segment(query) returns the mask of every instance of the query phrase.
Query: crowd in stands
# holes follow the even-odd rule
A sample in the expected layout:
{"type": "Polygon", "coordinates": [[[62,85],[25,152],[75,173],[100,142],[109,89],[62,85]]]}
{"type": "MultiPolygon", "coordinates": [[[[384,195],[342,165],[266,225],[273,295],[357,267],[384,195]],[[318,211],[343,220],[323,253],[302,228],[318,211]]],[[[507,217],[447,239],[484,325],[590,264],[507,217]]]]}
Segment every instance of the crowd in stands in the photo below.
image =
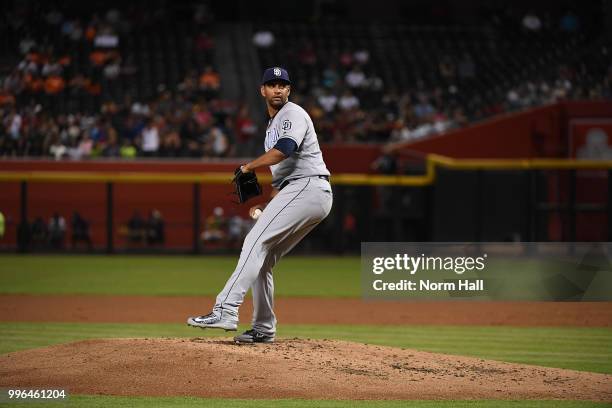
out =
{"type": "MultiPolygon", "coordinates": [[[[261,123],[253,118],[246,104],[220,99],[223,78],[215,70],[213,61],[199,68],[189,67],[176,83],[159,84],[146,98],[122,91],[122,86],[141,74],[139,60],[133,55],[124,55],[121,43],[136,26],[146,24],[147,17],[127,16],[115,9],[83,19],[64,16],[59,10],[51,9],[41,15],[42,35],[34,35],[21,27],[15,31],[23,34],[18,45],[21,60],[0,81],[0,156],[43,156],[78,159],[96,157],[123,158],[146,157],[229,157],[253,155],[258,151],[261,123]],[[98,101],[92,108],[83,102],[98,101]]],[[[261,26],[253,34],[253,43],[260,51],[262,64],[268,64],[267,54],[285,60],[295,81],[292,99],[306,108],[315,122],[322,143],[385,142],[413,140],[448,131],[494,115],[565,99],[586,98],[611,98],[612,66],[609,62],[610,44],[594,45],[588,58],[564,60],[565,56],[543,62],[536,69],[548,66],[548,72],[539,76],[527,74],[472,95],[469,90],[492,68],[471,52],[448,54],[432,49],[432,60],[413,61],[423,73],[423,78],[397,83],[381,72],[379,51],[360,46],[339,48],[329,54],[304,36],[290,48],[280,44],[272,28],[261,26]],[[592,60],[607,61],[607,70],[591,69],[592,60]],[[276,56],[281,45],[288,55],[276,56]],[[296,73],[291,66],[300,66],[296,73]]],[[[563,34],[565,39],[580,35],[583,25],[578,16],[568,11],[555,20],[528,10],[522,17],[492,16],[491,30],[507,30],[508,24],[529,39],[539,36],[563,34]]],[[[205,7],[199,5],[192,14],[196,30],[190,51],[211,56],[216,44],[208,32],[211,18],[205,7]]]]}
{"type": "MultiPolygon", "coordinates": [[[[36,36],[28,31],[25,19],[15,32],[24,33],[19,45],[20,60],[6,76],[0,78],[0,156],[50,156],[56,158],[84,159],[94,157],[124,158],[145,157],[221,157],[253,154],[245,146],[251,147],[257,129],[247,106],[220,98],[221,75],[209,64],[198,69],[192,67],[174,84],[160,84],[138,98],[128,89],[121,89],[143,74],[138,66],[145,61],[135,61],[132,54],[125,59],[120,44],[136,26],[148,23],[131,21],[114,8],[108,11],[101,17],[95,13],[87,24],[80,19],[64,16],[56,8],[42,14],[43,34],[36,36]]],[[[205,7],[197,6],[192,17],[196,32],[190,45],[198,57],[210,62],[214,41],[207,33],[209,23],[205,7]]]]}
{"type": "Polygon", "coordinates": [[[90,114],[82,112],[53,115],[37,104],[23,108],[9,107],[3,112],[3,131],[0,135],[0,156],[49,156],[57,158],[85,159],[95,157],[110,157],[133,158],[137,156],[148,157],[225,157],[235,155],[240,148],[235,141],[248,141],[255,136],[256,127],[246,106],[238,107],[233,103],[219,100],[191,99],[181,92],[164,91],[148,103],[132,102],[128,96],[121,103],[109,102],[103,104],[99,114],[90,114]]]}
{"type": "MultiPolygon", "coordinates": [[[[353,26],[312,28],[307,25],[295,28],[287,24],[276,29],[281,35],[274,35],[274,25],[262,25],[252,38],[262,60],[272,60],[279,52],[299,74],[296,100],[305,106],[313,118],[320,138],[327,142],[378,142],[414,140],[448,131],[496,115],[564,100],[612,98],[612,44],[594,41],[584,35],[579,17],[569,10],[554,17],[549,14],[542,15],[530,10],[523,14],[503,12],[488,15],[490,21],[478,35],[492,37],[481,54],[491,54],[493,58],[484,58],[471,52],[462,39],[454,45],[465,47],[463,52],[446,52],[435,47],[453,45],[452,31],[447,32],[441,41],[434,35],[420,39],[414,30],[406,32],[408,40],[428,44],[432,49],[408,48],[409,60],[395,58],[394,62],[407,63],[412,58],[423,59],[420,73],[413,76],[407,85],[396,81],[398,75],[383,75],[387,61],[371,60],[372,49],[352,48],[326,44],[325,38],[332,33],[352,32],[349,36],[360,37],[353,26]],[[541,44],[529,66],[502,67],[513,54],[500,52],[495,41],[521,43],[528,47],[531,42],[541,44]],[[495,77],[487,71],[497,70],[498,84],[490,80],[485,85],[484,76],[495,77]],[[288,51],[290,42],[298,44],[296,51],[288,51]],[[311,37],[318,41],[315,47],[310,41],[311,37]],[[430,61],[425,60],[427,54],[434,56],[430,61]]],[[[396,49],[388,50],[386,54],[406,52],[401,39],[396,49]]],[[[385,37],[378,32],[385,29],[377,26],[372,34],[393,40],[393,32],[385,37]]],[[[530,50],[513,49],[526,55],[530,50]]],[[[377,43],[367,40],[362,43],[377,43]]]]}

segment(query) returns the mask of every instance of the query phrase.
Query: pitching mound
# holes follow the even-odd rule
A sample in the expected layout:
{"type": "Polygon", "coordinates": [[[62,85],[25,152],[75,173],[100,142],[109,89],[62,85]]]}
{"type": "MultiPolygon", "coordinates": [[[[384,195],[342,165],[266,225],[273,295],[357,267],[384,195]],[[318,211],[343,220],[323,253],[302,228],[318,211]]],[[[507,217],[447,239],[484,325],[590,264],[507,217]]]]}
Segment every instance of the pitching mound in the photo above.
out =
{"type": "Polygon", "coordinates": [[[242,398],[372,399],[555,399],[612,401],[612,375],[599,374],[515,364],[339,341],[291,339],[283,339],[274,344],[235,345],[228,339],[193,338],[189,339],[106,339],[85,341],[0,355],[0,386],[41,387],[61,387],[80,394],[225,397],[242,398]]]}

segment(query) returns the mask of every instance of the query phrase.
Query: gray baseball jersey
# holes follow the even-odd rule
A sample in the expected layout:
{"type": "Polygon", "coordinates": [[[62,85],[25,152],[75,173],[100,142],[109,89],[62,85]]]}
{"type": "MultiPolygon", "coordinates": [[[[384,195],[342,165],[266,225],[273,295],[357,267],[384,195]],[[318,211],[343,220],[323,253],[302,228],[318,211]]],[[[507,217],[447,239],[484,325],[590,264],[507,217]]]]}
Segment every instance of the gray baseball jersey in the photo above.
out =
{"type": "Polygon", "coordinates": [[[289,137],[295,141],[298,147],[296,152],[271,168],[274,186],[278,188],[285,181],[290,181],[268,204],[245,239],[237,266],[224,287],[217,297],[213,312],[226,321],[237,321],[239,308],[248,290],[252,290],[254,308],[252,323],[253,328],[266,335],[274,337],[276,330],[276,319],[273,309],[274,300],[273,295],[274,289],[272,269],[278,261],[298,243],[330,213],[333,200],[331,187],[328,180],[316,176],[330,176],[323,160],[312,121],[307,113],[299,105],[289,102],[284,105],[270,122],[265,139],[265,150],[270,150],[280,138],[289,137]]]}
{"type": "Polygon", "coordinates": [[[291,138],[298,147],[296,152],[286,159],[277,164],[270,167],[273,179],[272,186],[277,188],[285,181],[305,177],[320,175],[329,176],[330,174],[324,162],[313,123],[307,112],[300,106],[292,102],[287,102],[270,121],[266,132],[265,147],[266,152],[273,148],[280,138],[291,138]]]}

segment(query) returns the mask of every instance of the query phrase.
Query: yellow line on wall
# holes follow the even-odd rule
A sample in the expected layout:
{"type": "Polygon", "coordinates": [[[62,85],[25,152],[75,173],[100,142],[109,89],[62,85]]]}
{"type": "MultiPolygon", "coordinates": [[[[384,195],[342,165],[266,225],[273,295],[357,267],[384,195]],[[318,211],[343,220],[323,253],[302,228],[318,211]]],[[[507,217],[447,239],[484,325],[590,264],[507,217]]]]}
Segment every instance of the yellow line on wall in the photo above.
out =
{"type": "MultiPolygon", "coordinates": [[[[516,159],[512,160],[498,159],[457,159],[431,154],[426,157],[426,174],[405,176],[397,175],[343,174],[334,174],[331,179],[332,183],[338,185],[419,186],[426,186],[434,183],[437,167],[459,170],[502,170],[559,169],[568,170],[595,169],[608,170],[612,169],[612,161],[557,159],[516,159]]],[[[0,171],[0,181],[9,182],[45,182],[76,183],[87,182],[138,183],[191,183],[214,184],[230,184],[233,176],[231,173],[166,173],[144,172],[78,172],[56,171],[35,171],[27,172],[0,171]]],[[[259,180],[263,183],[268,183],[272,180],[270,175],[259,175],[259,180]]]]}

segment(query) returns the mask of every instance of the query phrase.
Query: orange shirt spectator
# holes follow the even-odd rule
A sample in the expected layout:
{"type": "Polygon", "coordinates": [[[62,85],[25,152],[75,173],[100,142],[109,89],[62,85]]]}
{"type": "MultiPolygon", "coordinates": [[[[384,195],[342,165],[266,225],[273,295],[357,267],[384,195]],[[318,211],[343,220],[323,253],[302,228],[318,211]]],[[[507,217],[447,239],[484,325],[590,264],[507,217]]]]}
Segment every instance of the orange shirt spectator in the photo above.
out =
{"type": "Polygon", "coordinates": [[[65,85],[65,81],[61,77],[56,75],[52,75],[47,78],[45,82],[45,92],[49,94],[56,94],[64,90],[65,85]]]}
{"type": "Polygon", "coordinates": [[[96,50],[90,54],[90,59],[92,63],[96,66],[103,66],[106,61],[108,57],[108,53],[102,51],[96,50]]]}
{"type": "Polygon", "coordinates": [[[218,89],[220,86],[220,75],[209,67],[208,66],[206,70],[200,77],[200,86],[206,89],[218,89]]]}
{"type": "Polygon", "coordinates": [[[0,90],[0,106],[6,105],[13,104],[15,103],[15,99],[12,94],[0,90]]]}
{"type": "Polygon", "coordinates": [[[85,34],[86,39],[90,42],[92,42],[96,36],[97,31],[93,25],[91,25],[87,27],[85,34]]]}
{"type": "Polygon", "coordinates": [[[44,82],[41,78],[33,76],[33,75],[28,73],[24,75],[24,82],[26,89],[28,89],[32,92],[41,92],[44,87],[44,82]]]}
{"type": "Polygon", "coordinates": [[[71,62],[71,58],[68,56],[64,56],[60,58],[59,57],[58,62],[59,64],[64,67],[69,66],[71,62]]]}
{"type": "Polygon", "coordinates": [[[99,95],[101,92],[101,85],[97,83],[93,83],[89,80],[86,81],[88,81],[85,87],[86,91],[92,95],[99,95]]]}

